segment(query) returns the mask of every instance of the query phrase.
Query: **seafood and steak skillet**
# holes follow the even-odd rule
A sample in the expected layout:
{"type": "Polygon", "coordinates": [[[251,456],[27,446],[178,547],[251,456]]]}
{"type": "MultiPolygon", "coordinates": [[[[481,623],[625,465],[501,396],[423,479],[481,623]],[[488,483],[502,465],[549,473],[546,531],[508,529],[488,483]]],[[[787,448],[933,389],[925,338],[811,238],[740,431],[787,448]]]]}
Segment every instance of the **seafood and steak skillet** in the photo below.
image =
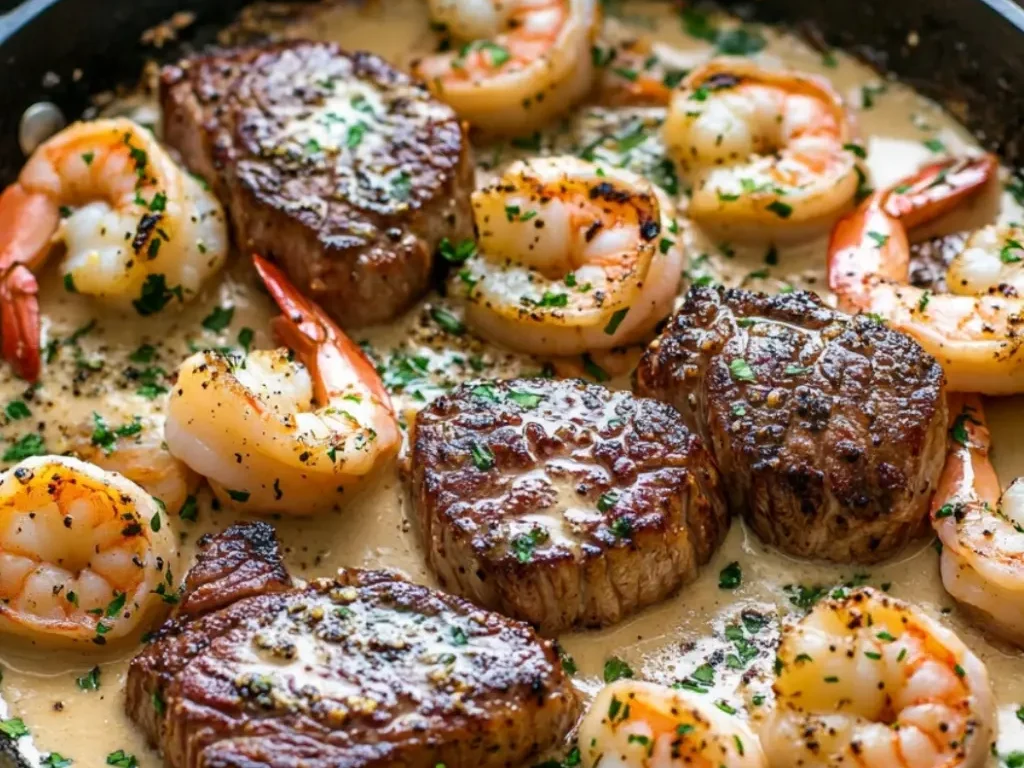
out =
{"type": "MultiPolygon", "coordinates": [[[[725,4],[742,17],[792,27],[823,47],[836,46],[849,50],[940,102],[1010,167],[1016,167],[1024,158],[1024,51],[1019,44],[1024,28],[1024,13],[1010,2],[957,0],[907,2],[897,6],[876,0],[853,3],[825,3],[766,0],[762,2],[725,4]]],[[[77,115],[90,105],[89,96],[117,84],[133,83],[144,62],[154,56],[168,59],[213,40],[218,29],[231,20],[244,3],[165,2],[121,3],[114,7],[99,0],[47,0],[22,4],[0,22],[0,45],[6,108],[0,118],[0,173],[6,182],[14,178],[25,160],[17,142],[19,122],[24,109],[43,98],[55,102],[69,115],[77,115]],[[184,42],[175,42],[161,52],[139,42],[144,31],[177,12],[195,12],[195,22],[180,33],[184,42]]],[[[27,764],[6,739],[0,739],[0,763],[27,764]]]]}

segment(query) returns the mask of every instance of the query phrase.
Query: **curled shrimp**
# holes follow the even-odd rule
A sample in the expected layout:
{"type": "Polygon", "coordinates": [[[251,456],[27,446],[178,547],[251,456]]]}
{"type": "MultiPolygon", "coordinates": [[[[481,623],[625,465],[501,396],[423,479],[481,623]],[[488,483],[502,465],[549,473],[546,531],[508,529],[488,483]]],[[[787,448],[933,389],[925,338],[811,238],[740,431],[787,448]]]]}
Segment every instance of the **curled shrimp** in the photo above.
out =
{"type": "Polygon", "coordinates": [[[240,359],[213,351],[200,352],[187,359],[179,368],[176,386],[169,399],[165,438],[171,453],[207,478],[221,503],[254,512],[306,515],[341,507],[352,488],[396,454],[402,440],[387,392],[373,367],[361,351],[317,305],[302,297],[275,266],[255,255],[256,270],[284,314],[275,319],[274,332],[287,349],[257,350],[240,359]]]}
{"type": "Polygon", "coordinates": [[[35,381],[40,371],[38,287],[32,271],[40,268],[55,241],[64,243],[67,253],[62,268],[66,288],[120,307],[135,307],[142,314],[149,314],[174,295],[183,301],[196,294],[202,282],[220,268],[227,254],[228,239],[223,208],[202,184],[177,166],[149,131],[124,118],[75,123],[41,144],[29,159],[16,181],[0,195],[0,318],[2,325],[4,357],[22,378],[35,381]]]}
{"type": "Polygon", "coordinates": [[[1018,224],[1003,224],[983,227],[970,235],[961,251],[950,261],[945,279],[950,293],[975,296],[988,293],[1010,296],[1024,296],[1024,227],[1018,224]]]}
{"type": "Polygon", "coordinates": [[[908,604],[869,588],[860,588],[841,598],[823,600],[799,623],[785,631],[777,656],[775,684],[776,706],[761,728],[761,742],[771,765],[799,765],[808,768],[859,766],[866,768],[964,768],[984,765],[995,733],[995,705],[988,672],[978,657],[953,633],[908,604]]]}
{"type": "Polygon", "coordinates": [[[185,464],[171,455],[163,441],[163,431],[155,428],[145,428],[136,435],[116,437],[114,444],[98,444],[94,437],[83,436],[71,442],[70,449],[79,458],[105,470],[119,473],[142,488],[173,514],[181,509],[190,495],[196,492],[200,479],[199,475],[185,464]]]}
{"type": "Polygon", "coordinates": [[[45,456],[28,459],[0,475],[0,631],[16,634],[41,643],[99,646],[134,635],[155,622],[177,591],[168,565],[176,550],[170,529],[163,521],[158,504],[142,489],[120,475],[69,457],[45,456]]]}
{"type": "Polygon", "coordinates": [[[553,157],[513,163],[498,181],[473,193],[472,200],[479,248],[450,279],[451,294],[465,299],[467,322],[484,335],[510,348],[530,353],[559,356],[615,347],[639,339],[671,311],[682,269],[682,251],[672,205],[666,195],[641,178],[623,170],[601,167],[573,157],[553,157]]]}
{"type": "Polygon", "coordinates": [[[449,104],[468,123],[492,134],[513,135],[531,132],[568,110],[588,92],[594,79],[591,48],[599,17],[595,0],[429,0],[431,17],[462,45],[451,51],[425,57],[413,63],[413,73],[424,80],[437,97],[449,104]]]}
{"type": "Polygon", "coordinates": [[[932,525],[942,544],[940,567],[944,587],[984,628],[1024,648],[1024,478],[1017,478],[1001,495],[999,480],[989,460],[990,436],[980,398],[974,394],[951,399],[950,410],[953,420],[948,458],[931,509],[932,525]]]}
{"type": "Polygon", "coordinates": [[[726,714],[709,702],[686,692],[647,682],[620,680],[605,687],[598,693],[580,726],[579,735],[582,763],[587,768],[706,768],[766,768],[767,763],[757,738],[740,719],[726,714]]]}
{"type": "Polygon", "coordinates": [[[912,336],[943,365],[950,391],[1004,394],[1024,392],[1024,359],[1021,330],[1024,321],[1024,299],[997,291],[980,295],[933,294],[928,290],[908,285],[910,260],[907,231],[942,215],[985,186],[997,173],[995,158],[987,156],[945,159],[932,164],[888,190],[873,193],[857,210],[837,222],[828,248],[828,281],[844,311],[872,313],[889,325],[912,336]]]}
{"type": "Polygon", "coordinates": [[[845,148],[851,138],[851,127],[840,98],[825,80],[803,73],[770,71],[744,60],[716,59],[691,72],[672,95],[662,133],[666,147],[693,188],[689,212],[697,223],[719,229],[736,239],[795,240],[827,229],[852,202],[859,184],[855,154],[845,148]]]}

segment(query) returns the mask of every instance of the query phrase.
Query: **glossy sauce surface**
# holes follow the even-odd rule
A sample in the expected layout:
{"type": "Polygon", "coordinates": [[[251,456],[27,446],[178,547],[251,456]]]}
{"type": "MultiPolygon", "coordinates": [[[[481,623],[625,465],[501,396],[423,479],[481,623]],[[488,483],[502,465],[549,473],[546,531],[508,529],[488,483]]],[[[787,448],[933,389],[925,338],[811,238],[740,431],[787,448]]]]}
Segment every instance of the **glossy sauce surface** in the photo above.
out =
{"type": "MultiPolygon", "coordinates": [[[[765,548],[736,520],[726,542],[697,581],[673,599],[605,631],[566,634],[559,641],[576,666],[575,683],[587,697],[598,690],[607,661],[618,657],[641,678],[670,683],[680,681],[757,719],[760,697],[769,692],[779,621],[824,592],[848,584],[870,583],[916,604],[958,632],[988,665],[1000,707],[998,754],[1024,748],[1024,722],[1015,714],[1024,703],[1024,659],[1021,652],[988,640],[961,615],[941,588],[936,551],[927,538],[887,564],[870,568],[840,567],[795,561],[765,548]],[[737,562],[742,582],[733,589],[719,587],[720,573],[735,574],[737,562]]],[[[147,434],[160,431],[168,376],[194,348],[240,346],[239,332],[251,328],[254,347],[271,348],[269,299],[256,286],[250,265],[236,256],[220,278],[194,304],[149,318],[111,312],[64,290],[54,268],[47,269],[41,291],[48,362],[39,389],[28,389],[5,368],[0,373],[0,404],[23,400],[31,416],[0,418],[0,435],[7,449],[36,432],[52,453],[89,445],[97,413],[111,429],[140,416],[147,434]],[[219,330],[217,308],[234,307],[230,323],[219,330]]],[[[118,749],[134,755],[144,768],[161,764],[124,715],[121,691],[132,647],[89,658],[16,645],[5,639],[0,649],[6,717],[21,717],[32,735],[19,740],[27,754],[61,753],[77,766],[100,766],[118,749]],[[99,689],[90,691],[90,669],[99,664],[99,689]]],[[[949,115],[899,84],[881,82],[873,72],[839,53],[823,56],[789,35],[758,28],[769,44],[756,58],[827,76],[854,109],[874,187],[891,183],[933,156],[936,141],[953,153],[975,143],[949,115]]],[[[291,572],[300,579],[330,574],[339,566],[397,569],[414,582],[432,585],[398,466],[388,467],[343,512],[305,520],[274,520],[291,572]]],[[[377,357],[404,421],[420,404],[466,378],[537,373],[543,365],[462,336],[447,335],[435,319],[444,300],[433,294],[398,323],[358,333],[377,357]]],[[[686,275],[769,291],[801,286],[824,293],[824,239],[787,249],[743,248],[715,242],[684,226],[690,260],[686,275]]],[[[339,5],[304,18],[289,33],[334,41],[347,48],[369,48],[400,65],[435,45],[423,2],[390,0],[365,6],[339,5]]],[[[662,109],[585,110],[544,137],[542,147],[575,152],[602,134],[621,138],[600,142],[597,157],[642,171],[656,168],[661,155],[655,125],[662,109]],[[630,131],[647,136],[621,152],[630,131]]],[[[655,51],[672,65],[687,69],[706,58],[713,46],[688,32],[670,4],[641,2],[609,3],[609,27],[632,28],[656,41],[655,51]]],[[[996,464],[1005,484],[1024,469],[1024,419],[1020,397],[988,401],[996,464]]],[[[235,522],[236,514],[212,509],[208,491],[201,491],[194,522],[169,515],[182,555],[173,572],[184,573],[200,535],[235,522]]],[[[1021,215],[1011,196],[993,192],[940,224],[943,231],[957,231],[1021,215]]],[[[498,164],[537,150],[491,144],[477,148],[482,182],[498,164]]],[[[612,383],[625,388],[636,353],[596,355],[593,361],[616,375],[612,383]]],[[[555,371],[566,376],[595,372],[577,359],[556,362],[555,371]]]]}

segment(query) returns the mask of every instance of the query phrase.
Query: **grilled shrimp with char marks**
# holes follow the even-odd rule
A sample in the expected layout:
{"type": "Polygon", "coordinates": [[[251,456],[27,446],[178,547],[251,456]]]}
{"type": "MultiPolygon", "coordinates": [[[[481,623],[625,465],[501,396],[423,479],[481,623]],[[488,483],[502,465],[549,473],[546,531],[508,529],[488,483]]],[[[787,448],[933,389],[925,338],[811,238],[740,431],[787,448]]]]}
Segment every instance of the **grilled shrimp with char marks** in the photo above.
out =
{"type": "Polygon", "coordinates": [[[1024,648],[1024,478],[1018,478],[1002,493],[997,475],[989,459],[990,437],[981,400],[976,394],[953,398],[950,404],[952,424],[949,454],[931,510],[932,525],[942,544],[940,567],[944,587],[978,622],[981,628],[990,631],[1019,646],[1024,648]]]}
{"type": "Polygon", "coordinates": [[[693,188],[689,212],[697,223],[723,231],[736,239],[794,241],[827,229],[852,202],[859,183],[855,155],[844,147],[851,139],[852,131],[841,100],[827,81],[804,73],[769,71],[746,60],[716,59],[691,72],[673,94],[662,131],[666,147],[693,188]]]}
{"type": "Polygon", "coordinates": [[[662,191],[632,173],[569,157],[551,157],[513,163],[498,181],[473,193],[472,201],[478,237],[478,250],[450,280],[451,293],[466,300],[466,321],[479,332],[508,347],[528,353],[560,356],[615,347],[640,339],[670,312],[679,284],[683,258],[671,202],[662,191]]]}
{"type": "Polygon", "coordinates": [[[146,296],[174,295],[183,302],[196,294],[204,280],[218,271],[227,257],[228,239],[223,209],[214,196],[197,180],[176,165],[151,132],[124,118],[75,123],[45,142],[34,152],[16,180],[0,196],[0,316],[3,334],[3,354],[20,376],[33,382],[40,374],[38,286],[32,271],[39,269],[54,243],[64,243],[67,253],[62,267],[66,288],[121,308],[135,306],[141,315],[154,311],[146,296]]]}
{"type": "Polygon", "coordinates": [[[176,550],[172,533],[162,520],[159,504],[142,489],[121,475],[69,457],[47,456],[27,459],[0,476],[0,631],[20,635],[42,644],[79,644],[84,648],[94,648],[138,634],[153,623],[173,599],[177,588],[169,567],[176,550]]]}
{"type": "Polygon", "coordinates": [[[284,314],[275,320],[275,334],[289,349],[251,351],[243,360],[209,350],[189,357],[179,368],[177,384],[169,400],[165,437],[171,453],[207,478],[220,502],[253,512],[307,515],[337,508],[346,502],[346,493],[397,453],[402,437],[384,385],[363,353],[318,306],[301,296],[276,267],[256,255],[254,263],[265,284],[284,314]]]}
{"type": "Polygon", "coordinates": [[[996,730],[995,705],[988,673],[980,659],[953,633],[912,606],[869,588],[860,588],[843,597],[821,601],[802,621],[785,631],[777,656],[776,707],[761,728],[761,742],[772,766],[895,768],[965,768],[984,765],[996,730]]]}
{"type": "Polygon", "coordinates": [[[620,680],[605,687],[598,693],[580,726],[579,737],[582,761],[586,768],[767,768],[767,763],[757,738],[742,720],[726,714],[710,702],[688,693],[652,683],[630,680],[620,680]]]}
{"type": "Polygon", "coordinates": [[[594,78],[591,47],[600,20],[596,0],[428,0],[433,20],[463,44],[452,51],[426,56],[413,63],[413,74],[425,81],[435,95],[448,104],[468,123],[493,134],[512,135],[532,132],[577,103],[589,91],[594,78]]]}

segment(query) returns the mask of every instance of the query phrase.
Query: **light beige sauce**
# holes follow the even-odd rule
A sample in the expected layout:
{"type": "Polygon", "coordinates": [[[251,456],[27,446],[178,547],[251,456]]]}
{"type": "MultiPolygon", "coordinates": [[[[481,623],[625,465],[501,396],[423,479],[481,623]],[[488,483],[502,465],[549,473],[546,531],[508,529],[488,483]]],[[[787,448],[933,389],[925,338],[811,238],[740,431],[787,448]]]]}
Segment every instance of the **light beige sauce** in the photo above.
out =
{"type": "MultiPolygon", "coordinates": [[[[603,663],[613,655],[626,660],[640,677],[671,683],[688,677],[713,654],[721,654],[707,696],[722,699],[756,719],[757,706],[746,707],[754,695],[768,690],[778,622],[743,636],[761,651],[754,661],[739,660],[738,645],[723,634],[748,607],[780,618],[793,611],[786,585],[838,585],[848,580],[888,586],[891,594],[914,602],[955,630],[987,663],[1000,707],[998,753],[1024,748],[1024,726],[1015,713],[1024,700],[1024,658],[1019,651],[990,642],[961,616],[941,587],[936,553],[927,539],[885,565],[868,568],[829,566],[797,561],[768,550],[737,520],[724,545],[698,580],[675,598],[605,631],[568,634],[559,640],[577,664],[576,685],[588,696],[600,688],[603,663]],[[736,560],[742,567],[742,585],[731,592],[718,588],[719,571],[736,560]],[[751,667],[756,673],[741,687],[740,674],[751,667]]],[[[0,435],[8,445],[41,423],[47,446],[56,453],[71,448],[76,435],[87,442],[94,411],[116,426],[142,415],[147,430],[160,430],[162,397],[151,401],[133,394],[139,385],[121,376],[129,363],[128,356],[144,342],[157,346],[159,356],[150,364],[171,372],[190,351],[189,342],[203,346],[233,345],[241,327],[255,330],[255,347],[270,347],[268,299],[255,288],[250,267],[236,258],[217,286],[209,287],[195,304],[150,319],[112,313],[64,291],[51,267],[42,287],[46,339],[65,338],[95,317],[97,325],[74,346],[61,343],[56,361],[45,371],[42,387],[27,400],[32,417],[7,423],[0,416],[0,435]],[[236,307],[232,325],[220,335],[203,330],[201,320],[218,304],[236,307]],[[89,371],[88,361],[103,361],[102,370],[89,371]]],[[[120,749],[135,755],[143,768],[161,764],[123,713],[122,691],[131,647],[87,657],[15,646],[6,638],[0,650],[4,676],[1,692],[13,716],[24,718],[32,737],[20,740],[28,754],[58,752],[82,766],[103,766],[109,753],[120,749]],[[96,664],[101,665],[100,690],[80,691],[74,680],[96,664]]],[[[330,573],[339,566],[397,569],[415,582],[431,584],[397,467],[387,468],[345,511],[312,520],[274,520],[293,574],[305,578],[330,573]]],[[[360,333],[385,362],[391,380],[412,376],[395,403],[405,417],[452,382],[480,374],[498,376],[536,372],[541,365],[474,341],[456,341],[439,333],[428,317],[428,305],[436,296],[392,327],[360,333]]],[[[871,109],[858,110],[857,121],[866,145],[873,184],[884,185],[911,171],[931,155],[921,140],[938,138],[952,151],[974,144],[970,136],[944,112],[898,84],[886,83],[871,109]]],[[[433,43],[422,3],[417,0],[388,0],[361,10],[343,6],[317,14],[294,29],[295,35],[334,40],[351,49],[369,48],[401,64],[433,43]]],[[[824,241],[778,252],[778,265],[765,263],[765,247],[737,249],[732,257],[698,233],[688,229],[689,253],[710,255],[690,262],[691,275],[708,274],[730,284],[774,291],[787,284],[823,291],[824,241]]],[[[822,56],[791,37],[764,30],[771,43],[760,59],[826,75],[856,107],[863,87],[881,85],[873,72],[837,53],[837,67],[823,67],[822,56]]],[[[692,66],[708,55],[709,45],[686,35],[669,3],[630,2],[630,20],[656,37],[662,55],[682,67],[692,66]]],[[[997,468],[1006,482],[1024,469],[1024,432],[1019,397],[989,402],[997,468]]],[[[196,523],[170,518],[179,539],[182,559],[173,572],[183,574],[199,536],[234,522],[235,514],[213,510],[204,491],[196,523]]],[[[992,195],[943,223],[943,229],[958,230],[1020,215],[1009,196],[992,195]]],[[[24,397],[25,387],[4,368],[0,375],[0,404],[24,397]]],[[[607,369],[626,374],[637,357],[635,351],[596,357],[607,369]]],[[[490,146],[478,153],[484,167],[515,156],[514,149],[490,146]]],[[[579,361],[564,361],[556,367],[560,373],[581,373],[579,361]]],[[[583,116],[575,126],[584,137],[592,117],[583,116]]],[[[658,110],[632,110],[630,117],[656,117],[658,110]]],[[[657,151],[645,145],[637,153],[657,151]]]]}

